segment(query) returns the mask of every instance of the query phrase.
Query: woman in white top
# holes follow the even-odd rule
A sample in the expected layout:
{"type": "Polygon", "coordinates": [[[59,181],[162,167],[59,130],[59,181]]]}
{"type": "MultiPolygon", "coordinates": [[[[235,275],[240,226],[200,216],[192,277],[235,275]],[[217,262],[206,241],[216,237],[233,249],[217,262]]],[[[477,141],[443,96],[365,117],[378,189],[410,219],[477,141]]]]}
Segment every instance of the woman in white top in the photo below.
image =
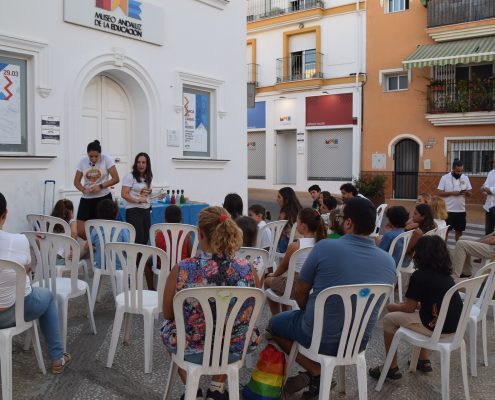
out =
{"type": "Polygon", "coordinates": [[[150,199],[152,191],[151,185],[153,176],[151,167],[150,156],[146,153],[142,152],[136,155],[131,174],[127,174],[122,181],[121,197],[126,201],[126,221],[134,226],[136,233],[136,238],[135,243],[144,245],[148,244],[151,221],[150,213],[151,209],[150,199]]]}
{"type": "Polygon", "coordinates": [[[431,207],[435,225],[436,225],[437,229],[441,229],[447,227],[446,221],[448,214],[445,201],[444,199],[438,196],[433,196],[430,202],[430,207],[431,207]]]}
{"type": "MultiPolygon", "coordinates": [[[[286,277],[290,259],[293,253],[300,249],[314,246],[314,244],[320,240],[325,239],[327,235],[324,223],[319,212],[312,208],[304,208],[298,213],[297,220],[297,230],[302,237],[289,245],[283,259],[274,272],[267,275],[264,284],[265,288],[270,288],[279,295],[284,294],[287,278],[286,277]]],[[[294,281],[297,280],[298,275],[305,261],[305,257],[301,257],[296,261],[295,276],[294,281]]],[[[268,299],[272,314],[274,315],[280,312],[280,304],[272,301],[268,299]]]]}
{"type": "MultiPolygon", "coordinates": [[[[60,375],[71,360],[71,356],[63,351],[63,347],[60,337],[57,309],[49,289],[31,286],[29,278],[26,273],[24,297],[24,317],[26,321],[39,320],[40,326],[48,351],[48,356],[52,363],[52,373],[60,375]]],[[[16,262],[24,266],[28,265],[31,261],[29,242],[24,235],[5,232],[3,228],[8,214],[6,199],[0,192],[0,259],[16,262]]],[[[15,326],[16,275],[15,271],[4,270],[0,272],[0,329],[7,328],[15,326]]]]}
{"type": "Polygon", "coordinates": [[[78,164],[74,180],[74,185],[82,194],[77,215],[77,232],[80,237],[86,240],[86,236],[84,226],[85,221],[98,218],[96,210],[99,202],[105,199],[113,199],[109,188],[119,182],[119,176],[115,165],[112,159],[108,156],[101,153],[100,141],[96,140],[88,144],[87,149],[87,156],[82,157],[78,164]]]}

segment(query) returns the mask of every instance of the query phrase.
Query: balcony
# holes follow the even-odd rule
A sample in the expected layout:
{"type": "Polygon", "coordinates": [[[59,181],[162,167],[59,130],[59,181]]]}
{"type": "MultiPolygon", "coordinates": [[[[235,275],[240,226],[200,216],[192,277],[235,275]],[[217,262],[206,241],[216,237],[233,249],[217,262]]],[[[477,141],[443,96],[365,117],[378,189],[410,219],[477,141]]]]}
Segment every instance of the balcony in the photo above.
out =
{"type": "Polygon", "coordinates": [[[436,81],[431,83],[427,91],[427,114],[426,118],[434,125],[438,126],[459,125],[470,125],[491,124],[495,123],[495,81],[492,77],[491,79],[482,79],[464,80],[453,83],[449,83],[442,81],[436,81]]]}
{"type": "Polygon", "coordinates": [[[293,53],[290,57],[277,59],[277,83],[282,83],[307,80],[319,80],[323,79],[322,65],[323,65],[323,53],[318,53],[312,50],[308,50],[306,51],[297,53],[293,53]]]}
{"type": "Polygon", "coordinates": [[[251,83],[255,85],[256,88],[258,85],[258,80],[259,68],[260,68],[259,64],[258,64],[251,63],[247,64],[247,83],[251,83]]]}
{"type": "Polygon", "coordinates": [[[324,6],[323,0],[248,0],[248,7],[247,22],[251,22],[263,19],[269,18],[301,11],[319,8],[323,8],[324,6]]]}
{"type": "Polygon", "coordinates": [[[429,0],[427,8],[428,16],[428,28],[432,28],[442,26],[484,20],[484,19],[495,18],[495,0],[429,0]]]}

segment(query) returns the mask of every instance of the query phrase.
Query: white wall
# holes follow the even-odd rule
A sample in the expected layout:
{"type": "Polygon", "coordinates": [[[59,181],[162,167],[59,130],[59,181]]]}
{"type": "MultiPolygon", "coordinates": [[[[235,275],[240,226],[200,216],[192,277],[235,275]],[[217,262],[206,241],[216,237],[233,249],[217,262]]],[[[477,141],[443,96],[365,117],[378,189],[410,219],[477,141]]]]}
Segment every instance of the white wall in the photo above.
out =
{"type": "Polygon", "coordinates": [[[0,190],[7,198],[10,215],[6,229],[17,231],[27,228],[24,219],[25,213],[42,212],[43,180],[56,179],[57,196],[74,196],[73,177],[77,160],[76,154],[84,153],[85,149],[71,149],[71,136],[80,131],[79,120],[78,85],[90,78],[84,74],[106,69],[128,89],[136,113],[131,158],[139,151],[150,152],[155,177],[154,184],[183,188],[191,199],[205,201],[211,204],[221,204],[225,193],[237,192],[247,201],[247,174],[245,121],[246,117],[246,77],[244,65],[245,54],[245,3],[232,1],[222,10],[198,1],[152,1],[163,8],[165,33],[164,46],[158,46],[63,22],[63,0],[45,2],[26,0],[22,2],[11,2],[3,8],[0,14],[0,51],[6,36],[38,41],[47,44],[49,77],[51,91],[46,98],[41,97],[34,87],[41,77],[34,78],[40,66],[30,62],[29,71],[36,82],[29,88],[29,134],[33,141],[30,151],[31,155],[57,156],[52,162],[30,162],[36,166],[21,169],[11,160],[0,159],[0,190]],[[166,147],[166,129],[182,131],[181,101],[177,70],[223,82],[223,99],[218,99],[217,116],[217,158],[231,161],[212,170],[197,165],[196,169],[183,169],[170,159],[182,156],[182,148],[166,147]],[[40,137],[40,115],[61,116],[61,145],[42,144],[40,137]],[[123,54],[123,66],[115,66],[114,48],[123,54]],[[110,60],[107,66],[103,66],[103,60],[110,60]]]}

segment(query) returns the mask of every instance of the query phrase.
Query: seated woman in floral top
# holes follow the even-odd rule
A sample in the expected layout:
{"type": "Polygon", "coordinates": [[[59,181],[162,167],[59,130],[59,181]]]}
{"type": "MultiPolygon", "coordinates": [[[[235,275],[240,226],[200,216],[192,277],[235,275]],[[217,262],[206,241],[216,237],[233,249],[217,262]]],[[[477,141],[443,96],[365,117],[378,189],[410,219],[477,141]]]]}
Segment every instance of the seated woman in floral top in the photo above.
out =
{"type": "MultiPolygon", "coordinates": [[[[165,320],[161,330],[161,338],[168,351],[172,353],[176,352],[177,341],[173,305],[174,295],[182,289],[209,286],[226,286],[259,287],[257,274],[245,259],[236,259],[234,255],[241,247],[243,238],[242,232],[231,218],[227,211],[221,207],[209,207],[201,211],[199,216],[198,231],[199,244],[202,251],[200,256],[183,260],[179,264],[174,266],[167,279],[163,301],[163,313],[165,320]]],[[[205,332],[204,316],[200,306],[195,300],[190,300],[184,307],[184,319],[186,323],[186,358],[193,362],[201,363],[204,344],[205,332]]],[[[232,357],[242,353],[245,337],[245,333],[248,327],[253,302],[246,301],[239,311],[233,330],[230,351],[232,357]]],[[[213,376],[207,395],[207,399],[217,400],[228,399],[228,392],[224,390],[225,375],[213,376]]],[[[260,340],[259,335],[256,331],[251,339],[251,346],[256,346],[260,340]]],[[[186,372],[179,368],[179,374],[184,384],[186,380],[186,372]]]]}

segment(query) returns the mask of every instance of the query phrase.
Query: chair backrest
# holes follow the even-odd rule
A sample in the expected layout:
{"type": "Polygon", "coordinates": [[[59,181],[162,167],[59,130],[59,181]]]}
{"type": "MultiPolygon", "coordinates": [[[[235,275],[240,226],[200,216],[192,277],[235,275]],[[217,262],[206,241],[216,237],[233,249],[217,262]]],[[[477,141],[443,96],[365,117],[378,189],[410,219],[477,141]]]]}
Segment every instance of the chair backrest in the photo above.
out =
{"type": "Polygon", "coordinates": [[[244,333],[244,346],[239,360],[243,363],[259,313],[264,302],[264,294],[261,289],[253,288],[224,286],[226,287],[202,287],[185,289],[178,292],[175,296],[173,302],[174,313],[177,330],[177,358],[183,360],[186,343],[186,329],[183,310],[185,300],[194,299],[199,303],[204,315],[205,331],[203,360],[202,364],[205,374],[225,372],[229,365],[229,357],[232,331],[239,312],[247,300],[254,299],[253,306],[245,309],[252,314],[246,319],[250,322],[244,333]],[[215,307],[211,305],[210,299],[214,299],[215,307]]]}
{"type": "Polygon", "coordinates": [[[284,293],[282,296],[283,298],[290,299],[292,288],[294,283],[295,273],[297,268],[297,264],[303,262],[307,257],[311,251],[312,251],[313,247],[308,247],[299,249],[292,254],[290,258],[287,273],[287,278],[284,293]]]}
{"type": "Polygon", "coordinates": [[[182,260],[182,250],[186,239],[189,235],[189,240],[193,240],[191,254],[193,257],[196,253],[198,245],[198,228],[192,225],[177,223],[158,223],[160,224],[155,224],[150,227],[150,242],[152,246],[156,246],[156,235],[161,232],[164,236],[166,248],[165,251],[167,253],[169,261],[168,270],[172,269],[174,265],[182,260]]]}
{"type": "Polygon", "coordinates": [[[378,235],[380,231],[381,226],[385,210],[388,206],[388,205],[384,203],[379,206],[376,211],[376,217],[375,224],[374,235],[378,235]]]}
{"type": "MultiPolygon", "coordinates": [[[[269,255],[268,266],[272,268],[275,257],[277,248],[277,246],[284,228],[288,221],[286,220],[279,220],[277,221],[269,222],[261,229],[269,229],[271,233],[271,242],[269,250],[269,255]]],[[[261,231],[259,236],[261,236],[261,231]]]]}
{"type": "Polygon", "coordinates": [[[444,240],[447,240],[448,230],[450,226],[451,225],[448,225],[442,228],[437,228],[435,232],[435,236],[436,235],[440,237],[444,240]]]}
{"type": "Polygon", "coordinates": [[[69,223],[64,220],[60,218],[46,215],[38,214],[28,214],[26,217],[30,225],[30,227],[36,231],[43,232],[53,233],[54,228],[58,225],[62,228],[61,232],[54,232],[61,234],[70,235],[71,231],[69,223]]]}
{"type": "Polygon", "coordinates": [[[31,324],[27,323],[24,319],[24,300],[26,281],[26,271],[24,267],[20,264],[16,262],[0,259],[0,273],[4,274],[7,273],[14,273],[16,276],[16,289],[15,312],[15,325],[18,330],[22,331],[28,328],[31,324]]]}
{"type": "Polygon", "coordinates": [[[493,297],[495,292],[495,262],[491,262],[478,270],[475,276],[485,276],[486,280],[481,294],[477,303],[480,309],[479,315],[481,316],[485,315],[490,305],[493,301],[493,297]]]}
{"type": "Polygon", "coordinates": [[[106,271],[107,267],[105,261],[105,254],[104,247],[106,243],[116,242],[119,236],[123,231],[127,231],[129,234],[129,243],[134,243],[136,234],[135,228],[131,224],[124,222],[112,220],[96,219],[92,220],[88,220],[84,223],[86,235],[89,245],[90,258],[93,265],[95,265],[95,250],[91,242],[91,233],[93,229],[97,234],[97,239],[100,250],[100,256],[99,265],[102,271],[106,271]]]}
{"type": "MultiPolygon", "coordinates": [[[[162,265],[167,265],[169,261],[168,256],[164,251],[155,247],[131,243],[112,242],[105,244],[105,254],[107,262],[107,268],[110,268],[113,275],[115,275],[116,267],[116,260],[118,259],[122,267],[122,271],[124,302],[126,308],[140,311],[143,307],[143,284],[144,270],[149,259],[155,257],[160,259],[162,265]],[[140,254],[139,265],[137,262],[140,254]]],[[[158,273],[158,283],[157,287],[158,299],[158,305],[161,310],[166,279],[169,273],[168,268],[162,268],[158,273]]]]}
{"type": "Polygon", "coordinates": [[[398,263],[397,264],[397,271],[399,272],[404,260],[409,242],[414,232],[412,229],[411,231],[407,231],[402,233],[395,238],[392,241],[388,252],[390,256],[393,256],[394,251],[399,242],[402,242],[403,245],[401,255],[398,263]]]}
{"type": "Polygon", "coordinates": [[[436,233],[437,229],[435,227],[434,229],[430,229],[432,230],[426,232],[425,234],[424,232],[424,236],[432,236],[436,235],[436,233]]]}
{"type": "Polygon", "coordinates": [[[297,222],[294,222],[292,226],[291,231],[289,237],[289,244],[293,242],[294,242],[295,237],[297,230],[297,222]]]}
{"type": "Polygon", "coordinates": [[[39,282],[40,286],[50,289],[55,296],[57,292],[56,282],[57,270],[57,256],[63,249],[64,265],[70,270],[71,292],[77,291],[78,270],[80,255],[80,248],[79,244],[76,240],[69,236],[45,232],[37,232],[32,231],[24,233],[28,240],[37,260],[37,268],[35,272],[35,281],[39,282]]]}
{"type": "Polygon", "coordinates": [[[350,285],[330,287],[320,292],[316,298],[313,333],[311,345],[309,350],[315,355],[319,353],[320,344],[324,326],[325,305],[328,298],[332,296],[339,296],[342,300],[344,312],[344,320],[341,337],[337,354],[337,362],[343,364],[350,364],[355,363],[359,352],[362,340],[368,326],[369,321],[373,314],[379,316],[393,288],[391,285],[379,284],[364,284],[360,285],[350,285]]]}
{"type": "Polygon", "coordinates": [[[248,261],[255,269],[260,280],[264,275],[265,270],[268,264],[269,254],[267,250],[259,248],[249,247],[242,247],[237,253],[237,258],[244,258],[248,260],[248,261]]]}
{"type": "Polygon", "coordinates": [[[482,284],[486,280],[487,276],[485,275],[461,281],[449,289],[446,293],[443,299],[435,327],[430,340],[431,344],[436,344],[440,338],[447,313],[452,297],[459,291],[464,291],[464,302],[455,335],[452,342],[454,348],[459,347],[463,338],[470,315],[472,307],[477,299],[477,295],[482,284]]]}

